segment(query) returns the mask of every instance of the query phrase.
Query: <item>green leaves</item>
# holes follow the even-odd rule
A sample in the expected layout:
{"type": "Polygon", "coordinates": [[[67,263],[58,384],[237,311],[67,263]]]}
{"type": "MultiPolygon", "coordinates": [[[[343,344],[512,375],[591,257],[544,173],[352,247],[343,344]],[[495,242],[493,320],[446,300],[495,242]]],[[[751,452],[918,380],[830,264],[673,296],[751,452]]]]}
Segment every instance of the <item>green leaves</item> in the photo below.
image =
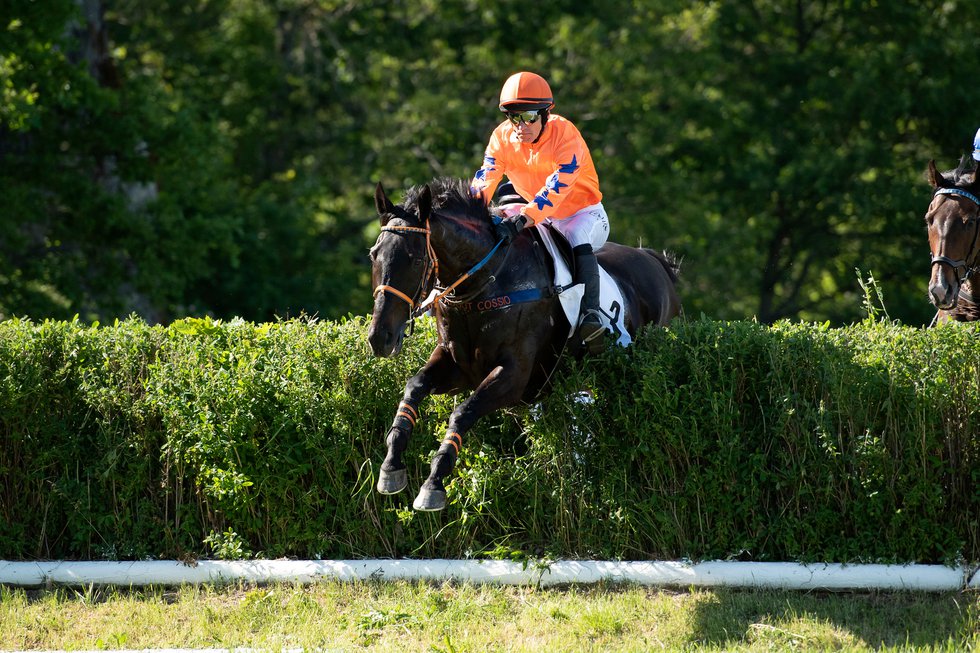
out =
{"type": "Polygon", "coordinates": [[[869,270],[889,292],[891,316],[910,324],[926,324],[932,315],[923,295],[925,238],[919,221],[929,194],[920,172],[930,158],[954,163],[977,128],[965,107],[980,103],[972,65],[980,13],[977,3],[803,4],[791,12],[783,2],[563,3],[536,8],[509,0],[485,7],[466,0],[388,7],[362,3],[298,2],[114,3],[85,26],[74,1],[11,1],[0,16],[0,182],[8,209],[0,218],[0,314],[67,319],[76,313],[105,322],[135,312],[153,323],[206,315],[264,321],[280,316],[319,315],[329,320],[370,310],[367,249],[376,233],[370,193],[377,180],[396,190],[440,176],[468,177],[479,164],[488,135],[499,119],[495,100],[503,79],[513,70],[535,69],[548,77],[556,93],[557,111],[573,120],[589,141],[600,175],[614,241],[673,249],[684,259],[684,301],[689,313],[770,323],[786,318],[848,323],[862,317],[852,269],[869,270]]]}
{"type": "Polygon", "coordinates": [[[424,318],[399,358],[374,359],[366,346],[364,319],[265,323],[188,318],[164,329],[133,318],[105,328],[73,322],[8,320],[0,328],[0,557],[135,558],[191,555],[335,558],[400,556],[521,558],[558,557],[945,562],[978,556],[976,472],[980,451],[980,351],[975,327],[963,325],[921,330],[870,319],[842,330],[802,323],[684,321],[643,332],[630,349],[613,349],[587,364],[566,360],[556,374],[554,392],[533,406],[488,415],[466,436],[445,512],[435,515],[410,511],[412,495],[425,476],[456,399],[442,396],[426,400],[406,456],[411,488],[401,495],[381,496],[373,488],[386,434],[407,378],[423,364],[436,340],[433,323],[424,318]]]}

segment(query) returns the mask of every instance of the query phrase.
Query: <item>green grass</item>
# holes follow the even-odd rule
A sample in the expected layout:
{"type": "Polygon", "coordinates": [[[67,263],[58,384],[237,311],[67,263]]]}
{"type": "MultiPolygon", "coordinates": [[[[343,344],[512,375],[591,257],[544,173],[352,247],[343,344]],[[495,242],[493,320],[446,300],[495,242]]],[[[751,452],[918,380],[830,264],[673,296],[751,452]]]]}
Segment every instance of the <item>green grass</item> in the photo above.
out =
{"type": "Polygon", "coordinates": [[[350,651],[712,651],[849,650],[959,651],[980,649],[980,597],[977,593],[799,593],[768,591],[699,590],[679,591],[619,585],[549,589],[398,582],[378,583],[329,583],[294,585],[160,588],[130,591],[106,588],[35,590],[0,588],[0,650],[207,647],[304,648],[350,651]]]}

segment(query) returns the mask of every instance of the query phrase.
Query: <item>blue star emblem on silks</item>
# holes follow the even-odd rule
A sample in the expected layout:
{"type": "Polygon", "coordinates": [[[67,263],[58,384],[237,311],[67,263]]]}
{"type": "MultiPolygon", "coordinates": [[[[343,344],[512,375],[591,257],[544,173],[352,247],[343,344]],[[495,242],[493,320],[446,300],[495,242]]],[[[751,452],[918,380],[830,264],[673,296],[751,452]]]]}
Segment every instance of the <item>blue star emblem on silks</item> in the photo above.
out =
{"type": "Polygon", "coordinates": [[[474,179],[482,182],[486,182],[488,172],[496,170],[495,166],[496,162],[494,157],[485,154],[484,161],[484,165],[474,173],[474,179]]]}
{"type": "Polygon", "coordinates": [[[535,195],[533,200],[539,210],[543,210],[545,206],[552,206],[553,208],[553,204],[548,198],[548,191],[535,195]]]}
{"type": "Polygon", "coordinates": [[[568,186],[568,184],[560,183],[559,177],[559,173],[556,172],[549,177],[546,183],[547,187],[555,192],[560,194],[560,189],[568,186]]]}
{"type": "Polygon", "coordinates": [[[560,173],[571,174],[577,171],[580,167],[577,163],[577,156],[573,154],[573,157],[570,163],[564,164],[559,164],[558,171],[560,173]]]}

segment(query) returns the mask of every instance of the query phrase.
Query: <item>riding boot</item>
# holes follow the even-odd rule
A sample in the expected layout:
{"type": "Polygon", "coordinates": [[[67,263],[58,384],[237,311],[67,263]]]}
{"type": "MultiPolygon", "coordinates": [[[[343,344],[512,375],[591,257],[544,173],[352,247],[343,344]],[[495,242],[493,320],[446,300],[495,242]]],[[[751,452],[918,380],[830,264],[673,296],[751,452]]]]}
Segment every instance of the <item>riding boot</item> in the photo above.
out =
{"type": "Polygon", "coordinates": [[[575,257],[576,271],[575,282],[584,284],[584,291],[581,308],[581,315],[578,332],[579,338],[587,347],[592,354],[599,353],[603,347],[603,336],[605,329],[600,318],[599,307],[599,272],[597,260],[590,244],[584,244],[573,247],[573,253],[575,257]]]}

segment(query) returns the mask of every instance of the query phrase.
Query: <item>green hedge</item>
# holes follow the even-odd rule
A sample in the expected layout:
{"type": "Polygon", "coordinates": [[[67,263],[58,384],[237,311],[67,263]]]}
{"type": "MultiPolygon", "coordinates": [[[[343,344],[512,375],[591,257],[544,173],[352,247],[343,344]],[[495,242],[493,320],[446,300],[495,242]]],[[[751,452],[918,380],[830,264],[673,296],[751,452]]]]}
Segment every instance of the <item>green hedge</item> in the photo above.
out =
{"type": "Polygon", "coordinates": [[[107,326],[13,320],[0,323],[0,558],[132,559],[186,557],[520,557],[926,562],[980,561],[980,342],[977,327],[954,325],[925,331],[870,320],[847,328],[791,323],[680,321],[668,329],[647,329],[630,349],[613,349],[586,364],[564,361],[555,391],[536,406],[506,411],[485,419],[466,439],[445,512],[416,514],[409,506],[447,423],[454,397],[429,398],[407,456],[411,481],[408,493],[386,498],[373,490],[386,432],[408,376],[422,364],[436,341],[432,323],[423,319],[398,359],[373,359],[367,345],[364,318],[333,322],[296,320],[267,324],[184,319],[165,328],[131,320],[107,326]],[[582,388],[591,390],[592,402],[575,398],[582,388]]]}

